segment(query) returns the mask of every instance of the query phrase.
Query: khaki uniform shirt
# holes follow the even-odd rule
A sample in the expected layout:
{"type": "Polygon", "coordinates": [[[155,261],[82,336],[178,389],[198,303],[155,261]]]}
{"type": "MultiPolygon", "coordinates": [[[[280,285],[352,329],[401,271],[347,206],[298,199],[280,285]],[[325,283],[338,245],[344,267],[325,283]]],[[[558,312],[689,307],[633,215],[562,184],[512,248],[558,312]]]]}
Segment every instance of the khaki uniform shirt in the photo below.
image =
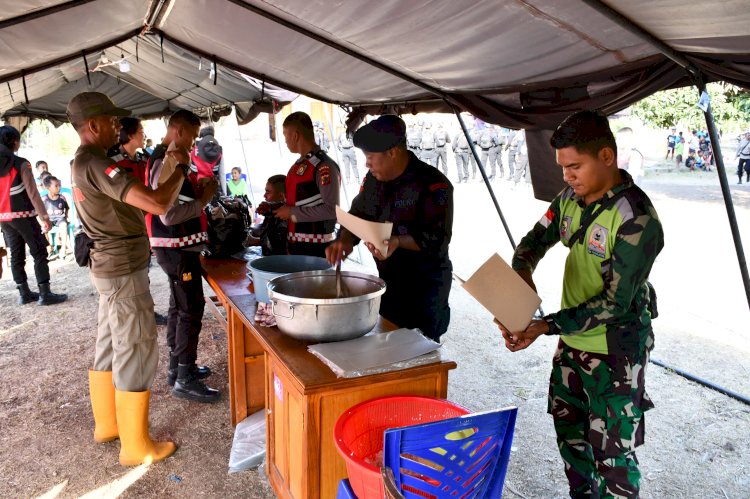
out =
{"type": "Polygon", "coordinates": [[[147,267],[150,253],[143,211],[122,201],[132,186],[139,182],[137,178],[128,174],[106,155],[103,149],[91,146],[82,146],[77,150],[72,169],[73,196],[80,220],[86,232],[95,243],[91,251],[90,270],[95,277],[111,278],[130,274],[147,267]]]}

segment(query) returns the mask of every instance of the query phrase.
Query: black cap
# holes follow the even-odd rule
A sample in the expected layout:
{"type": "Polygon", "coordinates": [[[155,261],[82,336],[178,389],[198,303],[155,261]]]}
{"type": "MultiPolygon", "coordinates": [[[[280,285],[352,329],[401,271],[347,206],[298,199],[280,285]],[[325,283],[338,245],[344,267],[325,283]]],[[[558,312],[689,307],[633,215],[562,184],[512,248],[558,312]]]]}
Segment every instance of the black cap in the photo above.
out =
{"type": "Polygon", "coordinates": [[[361,149],[365,152],[384,152],[396,146],[400,143],[405,141],[406,133],[406,126],[403,120],[397,116],[393,115],[383,115],[357,130],[354,135],[353,140],[355,146],[361,149]]]}

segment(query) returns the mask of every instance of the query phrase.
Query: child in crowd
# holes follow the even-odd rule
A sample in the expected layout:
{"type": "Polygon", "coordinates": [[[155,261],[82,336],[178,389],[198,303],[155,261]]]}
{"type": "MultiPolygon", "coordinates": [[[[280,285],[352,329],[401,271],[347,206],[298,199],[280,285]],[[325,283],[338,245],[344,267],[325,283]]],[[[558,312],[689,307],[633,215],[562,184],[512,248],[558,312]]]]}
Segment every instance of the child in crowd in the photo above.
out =
{"type": "MultiPolygon", "coordinates": [[[[274,210],[284,205],[285,201],[285,175],[274,175],[268,179],[265,189],[264,197],[265,201],[258,206],[257,213],[264,216],[263,224],[258,228],[253,230],[246,241],[246,246],[256,246],[261,245],[263,256],[287,254],[287,236],[288,222],[273,215],[274,210]]],[[[277,324],[270,304],[259,302],[255,317],[255,322],[271,328],[277,324]]]]}
{"type": "Polygon", "coordinates": [[[287,254],[287,221],[277,218],[271,212],[285,204],[285,175],[275,175],[268,179],[265,189],[264,197],[265,201],[258,206],[256,213],[264,216],[263,224],[258,228],[252,231],[250,236],[246,242],[246,246],[261,246],[263,256],[287,254]]]}
{"type": "MultiPolygon", "coordinates": [[[[60,245],[60,249],[58,253],[56,244],[52,247],[51,256],[47,259],[52,260],[59,257],[64,258],[72,254],[72,249],[70,246],[68,236],[68,218],[69,206],[64,197],[60,195],[60,180],[51,175],[44,177],[44,186],[47,190],[47,194],[42,198],[46,209],[49,216],[52,227],[50,231],[55,233],[59,239],[60,245]]],[[[51,236],[49,239],[51,244],[51,236]]]]}
{"type": "Polygon", "coordinates": [[[241,178],[242,174],[242,170],[238,167],[234,167],[231,171],[231,180],[226,183],[227,189],[226,193],[229,196],[237,197],[242,196],[247,196],[247,186],[245,180],[241,178]]]}
{"type": "Polygon", "coordinates": [[[675,155],[676,167],[678,170],[683,162],[683,158],[685,143],[684,137],[680,136],[676,141],[675,150],[675,155]]]}
{"type": "Polygon", "coordinates": [[[695,151],[693,150],[689,150],[689,154],[687,158],[685,160],[685,165],[689,170],[694,171],[695,169],[696,164],[697,160],[695,151]]]}

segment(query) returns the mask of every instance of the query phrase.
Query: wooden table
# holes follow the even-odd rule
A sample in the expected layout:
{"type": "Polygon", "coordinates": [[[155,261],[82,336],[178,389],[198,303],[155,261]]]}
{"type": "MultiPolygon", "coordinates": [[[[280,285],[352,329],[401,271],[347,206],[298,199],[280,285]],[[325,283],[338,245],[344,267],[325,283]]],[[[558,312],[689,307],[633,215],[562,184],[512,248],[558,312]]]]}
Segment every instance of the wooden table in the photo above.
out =
{"type": "MultiPolygon", "coordinates": [[[[203,260],[205,278],[217,295],[216,302],[225,308],[227,319],[230,408],[232,425],[258,410],[266,409],[267,437],[267,468],[271,484],[278,496],[284,498],[334,498],[339,480],[346,477],[345,463],[336,451],[333,438],[333,429],[340,414],[353,405],[372,398],[387,395],[408,394],[447,398],[448,371],[457,367],[453,361],[443,361],[402,370],[354,378],[339,378],[323,363],[307,351],[308,343],[286,336],[277,329],[260,326],[253,321],[256,305],[243,260],[203,260]]],[[[397,329],[395,325],[381,318],[376,328],[382,331],[397,329]]]]}

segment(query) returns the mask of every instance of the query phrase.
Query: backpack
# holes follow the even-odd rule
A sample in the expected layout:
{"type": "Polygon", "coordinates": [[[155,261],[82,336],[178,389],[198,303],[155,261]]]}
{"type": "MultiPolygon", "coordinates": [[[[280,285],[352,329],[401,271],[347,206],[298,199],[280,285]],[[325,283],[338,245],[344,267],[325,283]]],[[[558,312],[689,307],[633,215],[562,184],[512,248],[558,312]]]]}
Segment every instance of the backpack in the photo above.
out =
{"type": "Polygon", "coordinates": [[[236,253],[244,250],[244,245],[250,225],[248,210],[249,203],[244,195],[234,198],[221,196],[206,206],[205,211],[208,221],[207,234],[208,232],[207,256],[219,258],[227,258],[236,253]]]}

